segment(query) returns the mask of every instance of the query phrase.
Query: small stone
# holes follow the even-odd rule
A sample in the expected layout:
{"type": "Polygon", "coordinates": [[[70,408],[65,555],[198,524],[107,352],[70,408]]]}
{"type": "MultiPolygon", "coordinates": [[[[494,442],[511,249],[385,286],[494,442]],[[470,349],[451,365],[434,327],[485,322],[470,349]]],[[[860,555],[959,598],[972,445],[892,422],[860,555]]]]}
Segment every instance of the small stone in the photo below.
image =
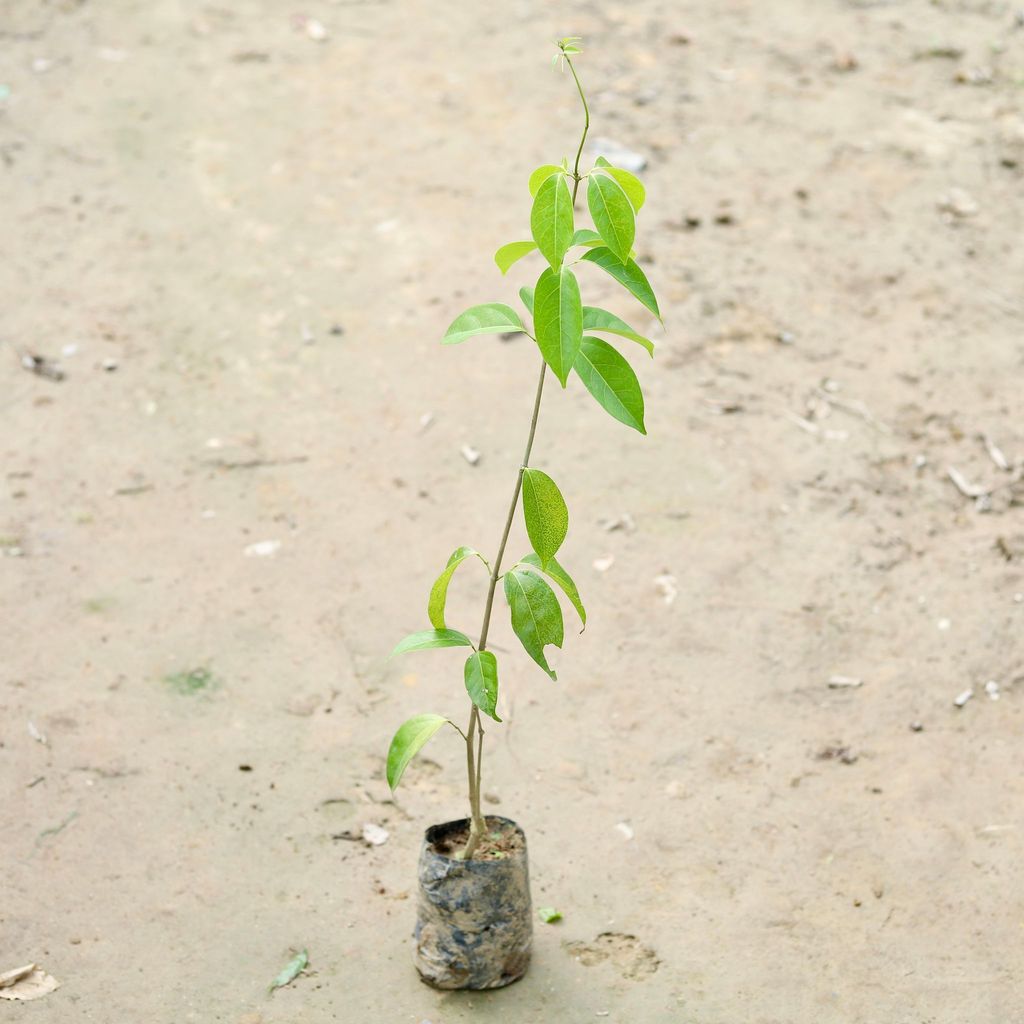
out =
{"type": "Polygon", "coordinates": [[[323,42],[327,40],[328,36],[328,32],[325,26],[321,22],[316,19],[311,18],[306,21],[305,27],[307,36],[314,41],[319,42],[323,42]]]}
{"type": "Polygon", "coordinates": [[[909,725],[910,730],[916,733],[924,732],[924,724],[919,721],[914,721],[909,725]]]}
{"type": "Polygon", "coordinates": [[[363,825],[362,834],[362,838],[368,845],[375,846],[383,845],[389,839],[389,833],[385,829],[378,825],[371,823],[367,823],[363,825]]]}
{"type": "Polygon", "coordinates": [[[658,589],[662,595],[665,604],[669,605],[673,603],[678,595],[678,591],[676,578],[672,575],[668,573],[664,573],[654,578],[654,584],[658,589]]]}
{"type": "Polygon", "coordinates": [[[937,204],[939,211],[947,215],[947,219],[965,219],[978,215],[980,207],[973,197],[965,189],[954,187],[942,196],[937,204]]]}
{"type": "Polygon", "coordinates": [[[245,557],[270,557],[276,554],[281,547],[281,542],[277,540],[267,540],[254,543],[247,546],[244,550],[245,557]]]}

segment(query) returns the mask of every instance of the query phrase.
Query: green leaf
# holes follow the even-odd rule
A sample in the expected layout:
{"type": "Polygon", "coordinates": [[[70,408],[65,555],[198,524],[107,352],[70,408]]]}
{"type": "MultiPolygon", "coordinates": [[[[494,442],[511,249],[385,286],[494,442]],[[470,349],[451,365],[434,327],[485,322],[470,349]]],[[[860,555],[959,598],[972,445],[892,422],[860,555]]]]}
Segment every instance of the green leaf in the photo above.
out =
{"type": "Polygon", "coordinates": [[[488,303],[472,307],[464,312],[452,322],[442,340],[442,344],[456,344],[476,335],[494,333],[525,332],[520,316],[509,306],[501,303],[488,303]]]}
{"type": "Polygon", "coordinates": [[[583,331],[594,330],[615,334],[636,342],[645,348],[653,359],[654,353],[654,343],[647,338],[635,332],[629,325],[613,314],[600,308],[584,306],[582,310],[583,316],[583,331]]]}
{"type": "Polygon", "coordinates": [[[534,549],[541,561],[541,568],[545,569],[564,541],[568,528],[568,511],[564,500],[556,484],[548,475],[536,469],[526,468],[523,472],[523,508],[527,532],[534,549]]]}
{"type": "Polygon", "coordinates": [[[523,563],[542,568],[547,575],[558,584],[573,605],[577,612],[584,628],[586,624],[586,612],[575,584],[571,577],[555,558],[550,559],[545,567],[542,567],[540,559],[536,553],[530,553],[521,560],[523,563]]]}
{"type": "Polygon", "coordinates": [[[604,246],[590,250],[581,259],[596,264],[621,284],[660,320],[661,316],[656,297],[645,275],[633,259],[623,264],[612,251],[604,246]]]}
{"type": "Polygon", "coordinates": [[[546,645],[563,646],[563,623],[561,609],[554,593],[547,583],[531,571],[512,569],[504,575],[504,592],[510,607],[512,627],[528,654],[554,681],[557,677],[548,664],[543,650],[546,645]]]}
{"type": "Polygon", "coordinates": [[[562,268],[556,272],[546,269],[539,278],[535,291],[534,323],[537,343],[545,360],[552,369],[564,388],[582,339],[582,307],[578,282],[570,270],[562,268]]]}
{"type": "Polygon", "coordinates": [[[534,297],[535,291],[533,287],[529,286],[525,286],[519,289],[519,295],[521,300],[532,317],[534,314],[534,297]]]}
{"type": "Polygon", "coordinates": [[[635,235],[635,213],[624,191],[610,175],[595,171],[589,175],[587,195],[588,206],[597,229],[611,251],[617,255],[623,264],[628,260],[635,235]]]}
{"type": "Polygon", "coordinates": [[[450,557],[445,568],[432,586],[428,603],[428,616],[429,620],[436,630],[447,630],[444,616],[448,586],[454,573],[461,563],[468,558],[476,556],[487,566],[486,561],[480,553],[471,548],[463,546],[456,549],[450,557]]]}
{"type": "Polygon", "coordinates": [[[645,187],[637,177],[627,170],[612,166],[606,163],[605,172],[613,177],[625,193],[635,212],[639,212],[645,201],[646,195],[645,187]]]}
{"type": "Polygon", "coordinates": [[[391,742],[387,756],[386,771],[387,782],[392,792],[397,788],[404,772],[412,759],[432,736],[444,725],[449,723],[447,718],[434,714],[423,714],[409,719],[398,729],[391,742]]]}
{"type": "Polygon", "coordinates": [[[554,908],[538,908],[538,915],[542,922],[550,924],[561,921],[563,916],[560,911],[554,908]]]}
{"type": "Polygon", "coordinates": [[[578,245],[593,246],[604,245],[604,242],[599,233],[591,229],[579,229],[574,232],[570,247],[574,247],[578,245]]]}
{"type": "Polygon", "coordinates": [[[558,165],[542,165],[532,172],[529,179],[529,188],[531,196],[535,197],[540,187],[546,179],[555,174],[559,174],[563,172],[563,168],[558,165]]]}
{"type": "Polygon", "coordinates": [[[289,985],[308,965],[308,951],[304,948],[291,960],[271,983],[267,991],[271,993],[277,989],[289,985]]]}
{"type": "Polygon", "coordinates": [[[459,631],[444,628],[422,631],[410,634],[398,643],[389,657],[394,657],[400,654],[419,650],[443,648],[459,646],[474,646],[469,637],[459,631]]]}
{"type": "Polygon", "coordinates": [[[498,690],[497,661],[494,654],[486,650],[473,653],[466,661],[464,673],[466,689],[472,701],[477,707],[496,721],[501,721],[496,712],[496,706],[498,690]]]}
{"type": "Polygon", "coordinates": [[[535,196],[531,214],[531,233],[541,252],[553,270],[557,271],[571,242],[574,230],[572,199],[564,175],[551,175],[542,183],[535,196]]]}
{"type": "Polygon", "coordinates": [[[608,343],[598,338],[584,337],[574,368],[586,387],[599,403],[611,416],[646,435],[644,423],[644,400],[638,379],[629,364],[621,354],[608,343]]]}
{"type": "Polygon", "coordinates": [[[519,260],[537,249],[536,243],[532,241],[518,241],[504,245],[497,250],[494,256],[495,262],[503,275],[519,260]]]}

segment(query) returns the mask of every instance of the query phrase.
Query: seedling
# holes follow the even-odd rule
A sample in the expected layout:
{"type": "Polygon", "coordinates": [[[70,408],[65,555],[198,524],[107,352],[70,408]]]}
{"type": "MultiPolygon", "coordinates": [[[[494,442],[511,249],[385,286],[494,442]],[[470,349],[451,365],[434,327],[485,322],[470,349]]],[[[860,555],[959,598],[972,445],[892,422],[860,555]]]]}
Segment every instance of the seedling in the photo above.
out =
{"type": "Polygon", "coordinates": [[[643,393],[633,369],[617,349],[595,334],[612,335],[640,345],[653,357],[654,344],[610,311],[583,304],[575,269],[595,267],[607,273],[660,321],[660,312],[653,290],[634,257],[636,221],[645,199],[645,188],[635,176],[600,157],[589,171],[581,173],[580,162],[590,123],[589,108],[572,59],[581,52],[577,36],[560,39],[554,61],[570,70],[582,103],[584,126],[571,170],[567,160],[539,167],[529,176],[531,239],[502,245],[493,258],[503,275],[519,260],[537,254],[545,264],[534,287],[523,287],[518,295],[532,322],[532,331],[513,307],[497,301],[471,307],[454,320],[441,341],[448,346],[484,334],[523,333],[538,345],[541,362],[527,442],[496,555],[492,563],[472,547],[456,548],[430,590],[427,611],[431,629],[406,636],[392,654],[436,648],[470,647],[463,678],[472,705],[466,730],[440,714],[420,714],[406,721],[396,732],[388,751],[386,777],[393,792],[412,758],[437,731],[449,724],[465,741],[471,830],[461,857],[471,859],[487,828],[480,808],[483,741],[482,715],[498,722],[498,661],[487,645],[496,588],[501,580],[514,631],[528,655],[554,680],[544,649],[562,646],[564,627],[561,607],[551,583],[560,589],[585,627],[587,614],[573,579],[555,557],[567,534],[569,519],[566,504],[553,478],[529,466],[547,373],[550,369],[564,390],[573,372],[605,411],[621,422],[645,435],[643,393]],[[448,587],[461,565],[478,561],[489,571],[489,584],[478,642],[448,624],[445,611],[448,587]],[[502,573],[503,557],[521,496],[526,531],[533,549],[502,573]],[[575,204],[583,181],[593,228],[577,226],[575,204]]]}

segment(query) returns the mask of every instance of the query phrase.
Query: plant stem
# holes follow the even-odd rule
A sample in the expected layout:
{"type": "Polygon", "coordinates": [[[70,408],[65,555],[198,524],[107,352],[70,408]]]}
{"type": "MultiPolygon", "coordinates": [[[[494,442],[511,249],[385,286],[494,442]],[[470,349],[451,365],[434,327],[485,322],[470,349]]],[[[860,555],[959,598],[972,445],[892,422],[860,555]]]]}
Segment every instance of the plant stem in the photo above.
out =
{"type": "MultiPolygon", "coordinates": [[[[493,563],[479,641],[477,645],[478,652],[485,650],[487,641],[495,593],[502,563],[520,495],[524,471],[528,467],[537,428],[547,366],[542,358],[526,447],[515,485],[498,551],[493,563]]],[[[475,851],[486,827],[480,807],[481,793],[482,740],[483,736],[479,718],[479,709],[473,705],[466,735],[467,761],[471,815],[470,837],[461,855],[461,859],[470,859],[475,851]],[[477,748],[474,753],[474,732],[478,735],[477,748]]]]}
{"type": "Polygon", "coordinates": [[[572,200],[574,206],[580,182],[579,165],[582,152],[590,125],[589,110],[582,87],[570,57],[564,56],[572,74],[580,96],[583,107],[585,118],[584,128],[576,155],[573,176],[574,182],[572,200]]]}
{"type": "MultiPolygon", "coordinates": [[[[524,472],[528,467],[537,428],[547,366],[542,357],[527,443],[512,497],[499,547],[492,568],[477,651],[483,651],[486,647],[495,593],[503,559],[522,488],[524,472]]],[[[473,704],[469,724],[465,734],[470,805],[470,834],[466,845],[459,855],[459,859],[471,859],[486,829],[486,824],[481,811],[481,778],[483,731],[481,726],[479,709],[473,704]],[[474,733],[476,737],[476,748],[474,751],[474,733]]],[[[572,175],[574,181],[572,199],[575,204],[580,181],[579,164],[590,123],[588,106],[578,77],[569,57],[565,57],[574,78],[583,105],[585,121],[572,175]]]]}

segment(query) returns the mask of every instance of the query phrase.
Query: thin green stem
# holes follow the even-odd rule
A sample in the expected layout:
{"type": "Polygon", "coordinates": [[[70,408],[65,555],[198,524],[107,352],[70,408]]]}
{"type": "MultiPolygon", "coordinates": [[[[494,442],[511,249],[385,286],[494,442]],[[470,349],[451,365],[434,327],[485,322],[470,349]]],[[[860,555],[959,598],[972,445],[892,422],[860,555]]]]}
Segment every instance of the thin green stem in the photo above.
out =
{"type": "MultiPolygon", "coordinates": [[[[524,471],[528,466],[536,433],[546,373],[547,365],[542,359],[526,447],[515,485],[498,551],[494,561],[489,584],[480,636],[477,646],[478,651],[485,651],[488,636],[495,594],[501,566],[520,496],[524,471]]],[[[471,815],[470,838],[461,854],[462,860],[471,858],[477,847],[486,827],[480,808],[481,789],[482,745],[483,732],[480,726],[479,709],[473,705],[466,735],[467,761],[471,815]],[[477,751],[473,747],[474,731],[478,734],[477,751]]]]}
{"type": "Polygon", "coordinates": [[[581,178],[579,171],[579,164],[590,124],[589,109],[581,84],[570,57],[563,55],[573,76],[583,107],[585,119],[584,128],[576,155],[573,174],[574,183],[572,199],[574,206],[581,178]]]}

